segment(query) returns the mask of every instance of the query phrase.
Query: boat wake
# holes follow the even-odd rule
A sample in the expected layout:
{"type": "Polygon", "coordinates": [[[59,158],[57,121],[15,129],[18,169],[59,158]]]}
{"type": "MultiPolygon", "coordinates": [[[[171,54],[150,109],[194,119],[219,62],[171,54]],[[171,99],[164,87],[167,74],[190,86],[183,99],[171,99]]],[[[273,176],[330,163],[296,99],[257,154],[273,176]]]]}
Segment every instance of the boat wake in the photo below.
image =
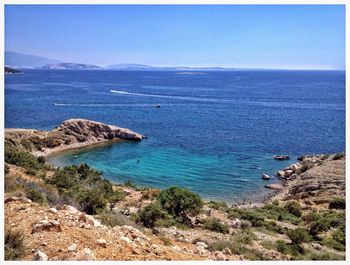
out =
{"type": "Polygon", "coordinates": [[[155,94],[137,93],[130,92],[126,91],[114,90],[110,90],[111,93],[115,93],[124,95],[141,96],[147,97],[164,98],[182,100],[191,101],[210,102],[224,102],[227,100],[223,100],[208,98],[199,98],[195,97],[177,96],[167,95],[155,94]]]}

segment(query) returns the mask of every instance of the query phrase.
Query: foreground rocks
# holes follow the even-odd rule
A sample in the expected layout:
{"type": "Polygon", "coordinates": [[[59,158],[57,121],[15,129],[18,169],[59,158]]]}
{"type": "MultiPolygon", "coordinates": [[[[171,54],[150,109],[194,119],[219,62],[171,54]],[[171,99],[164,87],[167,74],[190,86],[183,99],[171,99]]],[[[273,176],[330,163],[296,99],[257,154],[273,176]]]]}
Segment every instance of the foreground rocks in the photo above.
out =
{"type": "Polygon", "coordinates": [[[239,259],[234,255],[229,255],[217,252],[211,252],[207,250],[207,246],[204,242],[195,245],[190,242],[177,242],[172,240],[172,245],[164,245],[158,237],[153,235],[152,231],[145,233],[134,227],[126,225],[121,226],[109,227],[103,225],[94,217],[83,213],[69,205],[65,205],[58,207],[53,211],[47,206],[42,206],[24,198],[20,199],[17,197],[7,197],[5,207],[5,227],[12,230],[19,231],[23,234],[28,245],[24,259],[27,260],[39,260],[43,261],[50,260],[134,260],[200,260],[205,259],[218,260],[239,259]]]}

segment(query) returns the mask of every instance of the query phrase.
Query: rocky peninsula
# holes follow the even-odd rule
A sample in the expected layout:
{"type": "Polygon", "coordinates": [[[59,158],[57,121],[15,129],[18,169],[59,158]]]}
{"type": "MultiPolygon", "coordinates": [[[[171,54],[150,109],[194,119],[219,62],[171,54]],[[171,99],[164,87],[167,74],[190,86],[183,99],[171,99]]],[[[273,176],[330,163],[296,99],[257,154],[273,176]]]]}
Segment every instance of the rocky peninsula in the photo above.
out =
{"type": "Polygon", "coordinates": [[[121,128],[116,126],[104,124],[103,123],[84,119],[68,119],[51,131],[44,131],[28,129],[5,129],[5,142],[10,143],[18,148],[23,149],[28,151],[37,157],[41,156],[45,157],[59,152],[86,147],[93,145],[116,141],[128,140],[129,141],[141,141],[144,137],[140,134],[125,128],[121,128]]]}

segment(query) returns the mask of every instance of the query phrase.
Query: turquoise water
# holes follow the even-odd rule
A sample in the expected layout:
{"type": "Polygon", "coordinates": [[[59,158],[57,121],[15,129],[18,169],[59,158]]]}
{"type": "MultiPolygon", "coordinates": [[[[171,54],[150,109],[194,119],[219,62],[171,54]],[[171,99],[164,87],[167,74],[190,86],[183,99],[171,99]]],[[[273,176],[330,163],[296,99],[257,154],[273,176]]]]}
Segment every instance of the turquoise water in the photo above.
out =
{"type": "MultiPolygon", "coordinates": [[[[181,75],[175,72],[129,71],[60,71],[26,70],[23,75],[7,75],[5,82],[5,126],[41,129],[52,129],[64,120],[71,118],[85,118],[129,128],[149,137],[138,143],[121,143],[61,154],[49,160],[53,163],[60,166],[85,162],[103,172],[104,177],[116,182],[133,181],[138,185],[164,188],[174,185],[188,187],[209,199],[220,199],[230,202],[263,198],[268,193],[264,186],[267,182],[261,179],[261,173],[272,174],[295,160],[297,156],[305,154],[339,152],[345,150],[345,72],[339,71],[252,71],[206,72],[200,75],[181,75]],[[292,156],[292,161],[276,161],[271,158],[276,154],[287,154],[292,156]],[[161,109],[154,108],[155,104],[161,104],[161,109]]],[[[270,182],[278,181],[274,177],[270,182]]]]}

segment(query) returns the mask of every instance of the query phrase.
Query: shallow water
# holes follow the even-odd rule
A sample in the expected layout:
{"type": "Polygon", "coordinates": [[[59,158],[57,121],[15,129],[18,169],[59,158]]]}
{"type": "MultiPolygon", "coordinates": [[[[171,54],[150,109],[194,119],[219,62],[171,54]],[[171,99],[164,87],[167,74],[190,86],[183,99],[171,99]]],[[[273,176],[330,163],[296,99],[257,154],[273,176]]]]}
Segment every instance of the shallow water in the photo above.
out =
{"type": "Polygon", "coordinates": [[[85,118],[129,128],[150,137],[139,143],[121,143],[61,154],[49,160],[58,165],[64,165],[85,162],[103,172],[105,177],[117,182],[132,180],[137,184],[163,188],[173,185],[188,187],[207,198],[224,200],[232,202],[253,198],[261,198],[267,194],[263,186],[267,183],[260,178],[262,173],[272,174],[293,161],[276,161],[271,158],[276,154],[289,154],[294,159],[301,154],[345,151],[345,73],[341,71],[251,71],[209,72],[199,75],[180,75],[175,72],[137,71],[60,71],[26,70],[24,75],[7,75],[5,86],[5,127],[51,129],[67,118],[85,118]],[[154,108],[159,103],[161,108],[154,108]]]}

